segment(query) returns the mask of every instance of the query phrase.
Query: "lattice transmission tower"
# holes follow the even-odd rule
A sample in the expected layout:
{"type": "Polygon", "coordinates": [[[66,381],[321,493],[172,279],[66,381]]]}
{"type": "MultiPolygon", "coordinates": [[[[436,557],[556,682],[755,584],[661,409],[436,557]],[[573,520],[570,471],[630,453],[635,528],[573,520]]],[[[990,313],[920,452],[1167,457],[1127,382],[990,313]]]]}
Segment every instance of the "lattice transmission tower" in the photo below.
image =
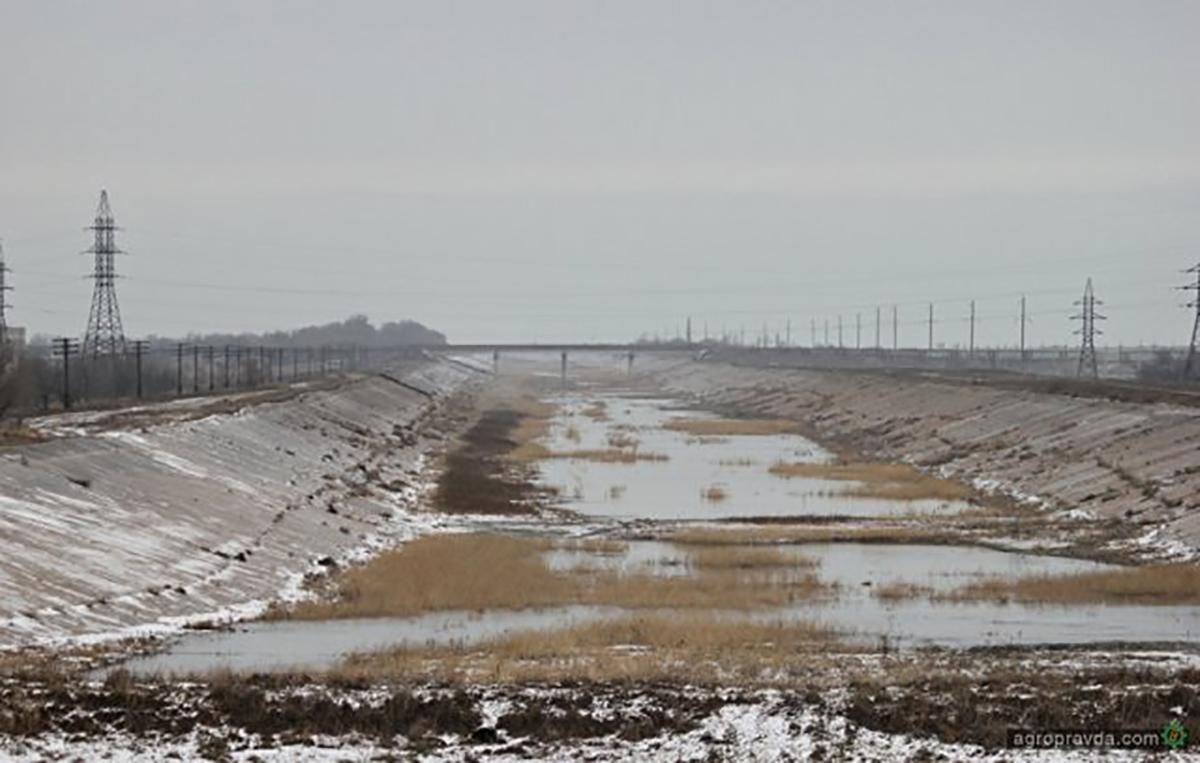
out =
{"type": "Polygon", "coordinates": [[[1072,320],[1081,321],[1081,327],[1073,333],[1082,337],[1077,374],[1081,378],[1086,371],[1093,379],[1098,378],[1098,366],[1095,345],[1095,336],[1104,333],[1096,327],[1096,321],[1107,318],[1095,312],[1096,305],[1104,304],[1094,296],[1092,280],[1088,278],[1082,298],[1073,304],[1081,308],[1079,314],[1072,316],[1072,320]]]}
{"type": "Polygon", "coordinates": [[[1195,311],[1193,330],[1182,376],[1185,381],[1192,378],[1197,360],[1197,346],[1200,339],[1200,262],[1198,264],[1186,270],[1185,273],[1194,274],[1195,278],[1194,282],[1178,287],[1181,290],[1195,292],[1192,300],[1186,304],[1186,307],[1195,311]]]}
{"type": "Polygon", "coordinates": [[[94,232],[94,245],[84,253],[94,253],[94,288],[88,323],[82,347],[82,354],[96,356],[124,353],[126,345],[115,288],[115,255],[122,253],[115,245],[115,233],[118,229],[110,207],[106,190],[102,190],[93,225],[87,229],[94,232]]]}

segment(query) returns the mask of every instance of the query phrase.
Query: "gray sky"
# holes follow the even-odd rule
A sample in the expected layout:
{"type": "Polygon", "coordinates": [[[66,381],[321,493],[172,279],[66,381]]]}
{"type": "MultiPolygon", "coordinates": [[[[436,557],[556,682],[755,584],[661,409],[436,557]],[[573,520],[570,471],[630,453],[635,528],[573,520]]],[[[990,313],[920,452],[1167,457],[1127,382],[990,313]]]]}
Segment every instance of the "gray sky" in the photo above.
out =
{"type": "Polygon", "coordinates": [[[122,233],[119,294],[128,335],[287,328],[365,312],[377,321],[414,317],[460,341],[618,339],[671,330],[691,314],[696,330],[782,331],[790,317],[794,340],[808,342],[810,322],[843,319],[852,345],[856,313],[863,313],[863,343],[873,343],[875,305],[899,304],[901,344],[924,345],[926,301],[937,302],[937,341],[966,344],[968,300],[978,298],[980,343],[1013,344],[1019,294],[1029,293],[1033,342],[1067,342],[1072,327],[1065,317],[1089,274],[1107,305],[1107,343],[1184,342],[1190,331],[1179,271],[1200,257],[1200,1],[873,2],[580,0],[286,2],[6,0],[0,10],[0,229],[16,289],[9,322],[47,333],[82,333],[90,297],[86,232],[101,187],[108,187],[122,233]]]}

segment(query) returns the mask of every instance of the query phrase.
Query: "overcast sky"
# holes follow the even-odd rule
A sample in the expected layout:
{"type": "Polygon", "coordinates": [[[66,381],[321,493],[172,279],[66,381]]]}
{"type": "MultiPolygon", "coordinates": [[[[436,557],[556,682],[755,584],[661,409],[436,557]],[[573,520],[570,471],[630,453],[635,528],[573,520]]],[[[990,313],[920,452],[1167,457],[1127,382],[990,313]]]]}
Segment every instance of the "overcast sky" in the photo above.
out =
{"type": "Polygon", "coordinates": [[[0,229],[15,288],[9,322],[53,334],[82,334],[90,298],[86,232],[101,186],[109,190],[125,250],[118,293],[128,336],[285,328],[366,313],[376,321],[415,318],[459,341],[624,339],[676,330],[691,314],[696,331],[783,332],[789,318],[796,343],[842,318],[848,345],[861,312],[864,344],[874,343],[875,305],[883,306],[885,342],[897,303],[902,345],[924,345],[927,302],[935,302],[937,343],[966,344],[969,299],[978,299],[979,343],[1014,344],[1019,297],[1028,293],[1033,343],[1071,341],[1070,305],[1091,275],[1108,314],[1105,343],[1185,342],[1191,330],[1180,271],[1200,259],[1200,1],[1178,1],[837,2],[550,0],[77,2],[4,0],[0,8],[0,229]]]}

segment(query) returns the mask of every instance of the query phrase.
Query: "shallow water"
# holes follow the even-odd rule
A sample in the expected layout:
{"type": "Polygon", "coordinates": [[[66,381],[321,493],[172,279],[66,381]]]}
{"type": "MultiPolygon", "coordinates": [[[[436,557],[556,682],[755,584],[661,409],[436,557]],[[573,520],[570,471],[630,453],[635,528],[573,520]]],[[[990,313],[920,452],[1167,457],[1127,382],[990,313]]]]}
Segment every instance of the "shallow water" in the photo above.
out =
{"type": "MultiPolygon", "coordinates": [[[[815,574],[835,588],[837,594],[751,615],[763,620],[806,620],[824,623],[867,643],[886,639],[896,648],[926,645],[954,647],[1119,641],[1174,641],[1200,643],[1200,606],[1066,606],[936,602],[923,597],[886,602],[873,594],[881,586],[900,583],[944,592],[986,578],[1082,572],[1106,568],[1095,562],[947,545],[883,545],[839,543],[775,547],[816,562],[815,574]]],[[[820,462],[831,456],[812,442],[796,435],[720,437],[699,441],[688,434],[661,429],[663,422],[675,417],[712,417],[705,413],[672,409],[670,400],[607,397],[609,422],[596,422],[582,414],[586,400],[568,397],[546,443],[552,450],[605,449],[614,426],[639,439],[641,451],[667,454],[670,460],[621,465],[552,458],[540,464],[543,482],[560,487],[564,505],[583,514],[617,518],[700,519],[776,515],[886,516],[914,512],[958,511],[965,504],[929,501],[905,502],[837,496],[850,483],[773,477],[766,470],[775,461],[820,462]],[[700,489],[719,484],[729,497],[720,503],[702,500],[700,489]]],[[[163,654],[134,660],[124,666],[140,674],[201,672],[221,668],[244,670],[318,669],[332,667],[347,654],[400,645],[470,643],[518,630],[571,626],[621,614],[620,609],[579,606],[543,610],[436,613],[409,618],[249,623],[229,632],[191,633],[163,654]]],[[[685,575],[692,573],[687,547],[656,541],[632,541],[618,554],[563,548],[545,552],[542,557],[553,570],[590,569],[628,574],[685,575]]]]}
{"type": "Polygon", "coordinates": [[[454,611],[440,612],[409,618],[371,618],[338,620],[254,622],[237,625],[234,630],[189,633],[164,653],[134,659],[120,666],[138,674],[188,674],[222,669],[267,671],[318,669],[331,667],[350,653],[375,650],[402,645],[467,644],[518,630],[565,626],[593,621],[619,613],[615,608],[573,606],[540,610],[472,612],[454,611]]]}
{"type": "MultiPolygon", "coordinates": [[[[888,584],[910,584],[943,593],[983,579],[1089,572],[1110,567],[1091,561],[1006,552],[983,548],[940,545],[882,545],[839,543],[773,547],[818,562],[815,571],[822,580],[837,587],[837,595],[755,615],[766,620],[806,619],[824,623],[869,642],[886,636],[893,645],[932,645],[959,647],[991,645],[1120,641],[1200,641],[1200,608],[1189,606],[1028,605],[987,602],[933,602],[925,596],[888,602],[874,596],[875,589],[888,584]]],[[[627,553],[598,555],[584,552],[556,552],[552,564],[561,569],[580,567],[633,573],[690,574],[686,549],[665,542],[630,542],[627,553]]]]}
{"type": "Polygon", "coordinates": [[[767,471],[776,462],[821,463],[833,456],[803,436],[791,434],[699,437],[661,427],[673,418],[717,418],[713,414],[673,408],[670,400],[604,396],[610,421],[595,421],[582,413],[588,401],[576,396],[556,400],[563,406],[544,444],[554,452],[607,449],[611,433],[637,437],[639,452],[667,455],[669,460],[631,463],[604,463],[581,459],[553,458],[538,462],[544,484],[557,488],[565,506],[582,514],[623,518],[680,519],[696,520],[761,516],[893,516],[899,514],[957,512],[966,507],[965,503],[933,500],[901,501],[849,497],[841,494],[856,483],[808,478],[780,478],[767,471]],[[711,502],[701,493],[714,485],[724,491],[725,499],[711,502]]]}

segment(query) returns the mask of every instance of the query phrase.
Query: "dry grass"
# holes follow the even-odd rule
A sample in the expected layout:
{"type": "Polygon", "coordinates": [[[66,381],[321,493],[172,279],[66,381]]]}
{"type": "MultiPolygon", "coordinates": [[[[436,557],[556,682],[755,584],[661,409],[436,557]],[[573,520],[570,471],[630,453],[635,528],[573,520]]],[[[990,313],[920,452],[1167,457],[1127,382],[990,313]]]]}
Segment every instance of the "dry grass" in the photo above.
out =
{"type": "Polygon", "coordinates": [[[728,491],[719,485],[712,485],[701,490],[700,494],[702,499],[708,502],[720,502],[726,500],[729,496],[728,491]]]}
{"type": "Polygon", "coordinates": [[[552,546],[547,540],[484,534],[427,535],[377,556],[364,566],[348,569],[336,579],[334,600],[299,602],[286,611],[276,611],[272,615],[300,619],[320,619],[393,616],[409,616],[431,611],[446,610],[516,609],[529,607],[554,606],[573,599],[576,587],[567,577],[553,573],[541,560],[540,553],[552,546]]]}
{"type": "Polygon", "coordinates": [[[469,646],[403,648],[379,653],[353,655],[337,672],[344,678],[376,677],[503,682],[554,681],[660,681],[702,683],[750,682],[775,675],[798,661],[825,660],[824,654],[837,647],[837,634],[822,626],[805,622],[765,623],[708,615],[674,613],[635,615],[557,629],[521,631],[469,646]]]}
{"type": "Polygon", "coordinates": [[[927,587],[909,583],[897,582],[873,587],[872,594],[875,598],[886,601],[896,601],[900,600],[927,597],[933,595],[933,589],[927,587]]]}
{"type": "Polygon", "coordinates": [[[573,538],[561,541],[556,544],[559,549],[601,555],[620,555],[628,552],[629,546],[627,542],[604,538],[573,538]]]}
{"type": "Polygon", "coordinates": [[[601,400],[592,402],[581,411],[583,415],[597,422],[608,422],[610,419],[607,409],[607,403],[601,400]]]}
{"type": "Polygon", "coordinates": [[[729,437],[715,436],[692,436],[685,439],[685,445],[709,445],[730,443],[731,439],[729,437]]]}
{"type": "Polygon", "coordinates": [[[613,448],[634,448],[640,443],[639,439],[625,432],[612,431],[607,436],[607,444],[613,448]]]}
{"type": "Polygon", "coordinates": [[[7,422],[0,422],[0,446],[9,445],[18,445],[42,442],[48,439],[44,433],[34,429],[19,421],[11,421],[7,422]]]}
{"type": "Polygon", "coordinates": [[[552,420],[558,411],[558,407],[531,397],[520,397],[506,401],[506,406],[520,415],[519,423],[509,436],[516,445],[506,456],[509,460],[526,463],[544,458],[549,451],[540,441],[548,435],[552,420]]]}
{"type": "Polygon", "coordinates": [[[781,463],[771,465],[768,471],[773,475],[785,478],[797,477],[856,482],[862,484],[845,489],[838,494],[855,497],[910,501],[926,499],[963,500],[973,496],[972,489],[962,484],[926,475],[907,464],[857,462],[817,463],[781,463]]]}
{"type": "Polygon", "coordinates": [[[756,465],[758,462],[753,459],[747,458],[735,458],[731,459],[722,459],[718,462],[720,466],[731,467],[748,467],[756,465]]]}
{"type": "Polygon", "coordinates": [[[946,600],[986,600],[1004,602],[1014,601],[1027,603],[1070,604],[1190,605],[1200,604],[1200,565],[1179,563],[1143,566],[1065,575],[1027,577],[1014,580],[991,579],[967,585],[937,597],[946,600]]]}
{"type": "Polygon", "coordinates": [[[773,435],[798,433],[798,425],[794,422],[781,419],[703,419],[675,418],[662,425],[664,429],[684,432],[696,436],[773,435]]]}
{"type": "Polygon", "coordinates": [[[772,547],[721,546],[711,545],[689,549],[688,556],[693,567],[702,570],[766,570],[813,568],[817,566],[816,560],[795,554],[790,554],[772,547]]]}
{"type": "MultiPolygon", "coordinates": [[[[791,564],[788,569],[772,568],[769,578],[764,576],[763,556],[754,564],[698,567],[695,575],[679,577],[592,570],[555,571],[546,565],[541,553],[553,547],[549,540],[481,533],[425,536],[371,559],[367,564],[344,571],[332,582],[327,599],[273,607],[267,619],[323,619],[414,615],[432,611],[542,608],[578,604],[606,605],[631,609],[705,609],[742,610],[780,606],[824,592],[826,586],[802,564],[791,564]]],[[[613,541],[595,541],[601,549],[617,554],[613,541]]]]}
{"type": "Polygon", "coordinates": [[[604,463],[617,463],[630,464],[638,462],[664,462],[670,460],[666,454],[640,451],[636,449],[627,450],[611,448],[609,449],[582,449],[567,451],[547,451],[541,458],[557,458],[590,461],[604,463]]]}
{"type": "Polygon", "coordinates": [[[721,545],[767,545],[821,543],[889,543],[912,544],[960,544],[971,540],[954,531],[918,527],[883,525],[870,525],[830,526],[771,524],[752,527],[714,528],[689,528],[672,532],[664,538],[674,544],[688,546],[721,545]]]}

